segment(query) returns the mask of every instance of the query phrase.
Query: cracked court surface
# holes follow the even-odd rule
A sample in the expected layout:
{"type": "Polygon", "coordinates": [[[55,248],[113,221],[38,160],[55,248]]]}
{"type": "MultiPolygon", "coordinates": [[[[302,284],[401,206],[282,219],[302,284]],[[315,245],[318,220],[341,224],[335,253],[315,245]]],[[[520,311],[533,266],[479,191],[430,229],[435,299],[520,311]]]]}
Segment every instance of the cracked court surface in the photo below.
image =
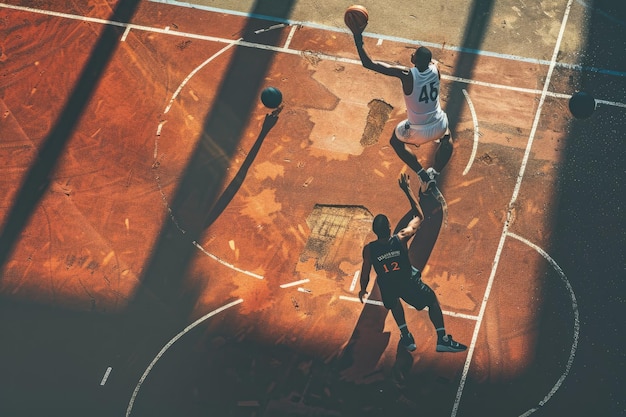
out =
{"type": "MultiPolygon", "coordinates": [[[[361,246],[371,238],[369,220],[380,211],[399,221],[408,208],[395,181],[404,168],[386,142],[391,129],[405,114],[396,83],[364,70],[356,60],[351,38],[343,31],[302,24],[284,24],[223,12],[196,10],[149,2],[140,3],[130,26],[113,24],[110,6],[93,2],[64,10],[3,7],[8,36],[3,47],[3,158],[4,220],[13,218],[9,210],[27,190],[17,186],[33,171],[57,121],[72,110],[72,87],[111,26],[116,45],[99,80],[92,92],[49,175],[49,180],[4,265],[2,291],[8,306],[24,317],[19,326],[6,326],[15,341],[14,360],[6,405],[18,414],[50,406],[70,411],[98,403],[104,415],[144,415],[185,410],[190,416],[207,411],[275,415],[281,412],[370,412],[417,407],[434,415],[473,415],[487,404],[501,415],[521,415],[554,403],[574,364],[580,328],[578,299],[570,281],[572,271],[564,270],[550,253],[558,210],[558,180],[575,120],[565,111],[567,97],[580,74],[570,66],[478,54],[470,80],[453,75],[463,51],[443,48],[435,53],[443,68],[443,106],[455,110],[456,152],[439,185],[448,203],[442,228],[433,235],[424,277],[442,300],[448,331],[471,346],[467,354],[443,355],[434,353],[434,334],[424,313],[408,312],[409,324],[418,341],[418,351],[408,359],[396,349],[398,332],[373,295],[364,307],[355,299],[361,246]],[[286,105],[266,137],[258,137],[267,112],[257,99],[266,84],[281,88],[286,105]],[[234,186],[236,191],[215,218],[215,203],[234,186]],[[37,392],[40,401],[26,403],[23,392],[37,392]],[[66,394],[74,389],[83,397],[68,403],[66,394]],[[401,385],[393,375],[399,368],[407,378],[401,385]],[[17,356],[19,341],[33,349],[17,356]]],[[[403,63],[412,44],[370,35],[366,47],[376,59],[403,63]]],[[[619,97],[608,94],[600,98],[603,117],[624,114],[619,97]]],[[[596,76],[623,89],[623,73],[592,72],[596,76]]],[[[427,166],[435,147],[424,146],[417,150],[427,166]]]]}

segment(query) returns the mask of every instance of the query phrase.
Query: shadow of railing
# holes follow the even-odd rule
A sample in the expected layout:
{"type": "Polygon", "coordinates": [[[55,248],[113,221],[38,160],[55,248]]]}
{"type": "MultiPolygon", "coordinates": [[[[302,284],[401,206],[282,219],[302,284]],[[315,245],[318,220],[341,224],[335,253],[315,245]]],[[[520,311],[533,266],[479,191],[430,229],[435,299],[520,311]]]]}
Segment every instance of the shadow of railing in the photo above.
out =
{"type": "MultiPolygon", "coordinates": [[[[115,51],[124,32],[125,28],[120,26],[106,25],[96,43],[59,117],[38,151],[35,161],[29,169],[22,183],[3,224],[0,233],[0,270],[2,270],[10,257],[16,242],[48,188],[50,183],[50,178],[63,152],[99,82],[111,58],[115,51]]],[[[119,22],[129,22],[133,16],[139,4],[139,0],[131,0],[118,3],[111,16],[111,20],[119,22]]]]}
{"type": "MultiPolygon", "coordinates": [[[[2,320],[3,335],[12,341],[2,347],[1,352],[13,360],[2,362],[2,374],[16,376],[10,391],[0,393],[0,411],[7,411],[7,415],[22,416],[61,413],[70,417],[82,415],[100,416],[123,415],[134,386],[147,365],[145,358],[153,357],[164,343],[189,323],[189,316],[197,301],[201,285],[211,285],[212,275],[199,284],[187,280],[187,269],[197,250],[192,243],[205,229],[207,218],[216,218],[215,206],[230,160],[237,148],[252,111],[257,106],[258,94],[274,57],[271,51],[241,46],[235,49],[209,114],[205,117],[202,133],[171,202],[172,213],[187,233],[183,233],[172,221],[165,221],[140,278],[140,284],[125,310],[116,315],[77,312],[58,307],[2,297],[1,314],[13,320],[2,320]],[[114,368],[116,382],[97,392],[92,381],[85,382],[86,375],[100,375],[103,362],[114,368]],[[67,375],[61,384],[57,379],[60,375],[67,375]]],[[[4,225],[0,237],[0,267],[8,261],[16,241],[46,190],[49,178],[106,68],[126,28],[106,24],[67,104],[40,150],[38,162],[30,169],[4,225]]],[[[281,30],[267,31],[258,36],[255,31],[268,23],[250,18],[240,36],[244,39],[271,45],[277,45],[282,36],[281,30]]],[[[110,20],[120,22],[130,21],[139,1],[119,2],[110,20]]],[[[284,1],[278,6],[259,0],[250,13],[261,16],[269,6],[288,17],[294,1],[284,1]]],[[[273,125],[265,121],[255,147],[259,147],[273,125]]]]}

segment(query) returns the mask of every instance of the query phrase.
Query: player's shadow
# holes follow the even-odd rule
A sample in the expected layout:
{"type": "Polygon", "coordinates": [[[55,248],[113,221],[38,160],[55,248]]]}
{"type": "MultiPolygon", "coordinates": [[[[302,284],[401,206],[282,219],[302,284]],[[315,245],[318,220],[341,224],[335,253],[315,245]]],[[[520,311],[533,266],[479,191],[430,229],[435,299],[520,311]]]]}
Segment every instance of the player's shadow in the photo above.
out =
{"type": "MultiPolygon", "coordinates": [[[[342,379],[357,383],[367,383],[376,376],[380,374],[376,367],[390,340],[390,333],[383,330],[389,311],[382,306],[375,304],[366,303],[348,342],[338,358],[336,364],[337,369],[341,374],[342,379]]],[[[409,254],[412,265],[423,271],[436,242],[443,222],[443,209],[439,201],[431,195],[421,197],[421,204],[425,217],[424,221],[409,245],[409,254]]],[[[413,356],[398,344],[396,360],[393,370],[394,380],[404,380],[409,374],[413,364],[413,356]]],[[[413,216],[412,210],[404,215],[395,228],[394,233],[406,226],[413,216]]],[[[380,289],[376,283],[373,288],[369,297],[370,300],[381,300],[380,289]]]]}
{"type": "Polygon", "coordinates": [[[209,213],[205,221],[204,226],[206,228],[210,227],[213,223],[217,219],[232,200],[240,188],[247,175],[249,169],[256,158],[263,142],[270,130],[274,127],[278,120],[278,116],[283,107],[280,107],[266,115],[260,132],[254,144],[248,153],[245,159],[234,178],[231,181],[214,204],[209,213]]]}

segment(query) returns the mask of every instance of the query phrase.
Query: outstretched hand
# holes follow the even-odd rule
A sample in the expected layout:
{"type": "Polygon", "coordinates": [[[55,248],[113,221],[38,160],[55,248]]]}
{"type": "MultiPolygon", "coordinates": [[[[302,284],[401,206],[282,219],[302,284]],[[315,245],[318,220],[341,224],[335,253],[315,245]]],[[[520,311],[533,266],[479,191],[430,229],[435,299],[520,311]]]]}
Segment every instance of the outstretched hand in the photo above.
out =
{"type": "Polygon", "coordinates": [[[359,299],[361,303],[364,303],[363,297],[368,294],[368,292],[364,290],[360,290],[358,294],[359,299]]]}
{"type": "Polygon", "coordinates": [[[402,190],[406,192],[410,192],[410,188],[409,175],[405,173],[401,173],[400,177],[398,181],[399,185],[402,190]]]}
{"type": "Polygon", "coordinates": [[[266,114],[262,128],[262,131],[266,133],[273,128],[276,124],[278,120],[278,116],[284,107],[282,105],[274,110],[270,113],[266,114]]]}

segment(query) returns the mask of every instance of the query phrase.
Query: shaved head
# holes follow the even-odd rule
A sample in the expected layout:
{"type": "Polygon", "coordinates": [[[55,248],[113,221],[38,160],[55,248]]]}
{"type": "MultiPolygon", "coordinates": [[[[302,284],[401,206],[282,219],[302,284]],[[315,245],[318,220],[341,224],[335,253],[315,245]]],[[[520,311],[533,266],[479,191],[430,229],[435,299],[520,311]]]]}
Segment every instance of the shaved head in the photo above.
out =
{"type": "Polygon", "coordinates": [[[372,228],[375,234],[380,238],[384,238],[390,236],[390,226],[389,219],[383,214],[379,214],[374,217],[372,228]]]}

